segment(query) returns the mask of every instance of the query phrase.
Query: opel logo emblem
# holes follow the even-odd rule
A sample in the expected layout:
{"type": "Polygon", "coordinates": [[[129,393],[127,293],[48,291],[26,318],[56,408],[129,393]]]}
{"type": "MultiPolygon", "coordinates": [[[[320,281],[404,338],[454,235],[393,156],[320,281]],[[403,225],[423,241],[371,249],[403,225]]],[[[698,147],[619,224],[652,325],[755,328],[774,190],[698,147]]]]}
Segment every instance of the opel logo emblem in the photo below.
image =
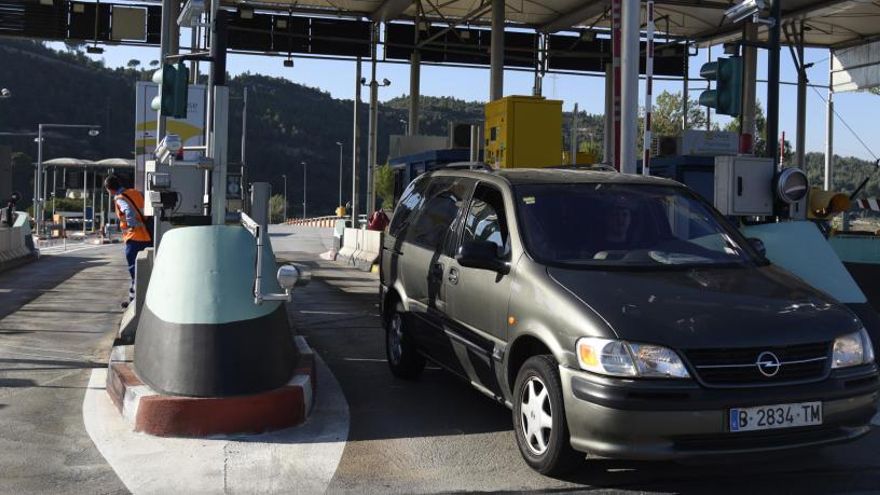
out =
{"type": "Polygon", "coordinates": [[[774,353],[767,351],[760,353],[757,359],[756,365],[760,373],[766,377],[770,378],[778,374],[781,364],[779,358],[774,353]]]}

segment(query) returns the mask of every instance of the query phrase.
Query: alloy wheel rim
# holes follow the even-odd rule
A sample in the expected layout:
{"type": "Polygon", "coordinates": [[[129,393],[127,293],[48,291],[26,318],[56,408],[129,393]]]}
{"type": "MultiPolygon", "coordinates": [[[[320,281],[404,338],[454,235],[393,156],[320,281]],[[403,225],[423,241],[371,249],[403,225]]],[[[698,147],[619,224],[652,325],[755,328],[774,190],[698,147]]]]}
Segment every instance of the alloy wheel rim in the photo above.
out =
{"type": "Polygon", "coordinates": [[[541,455],[546,452],[552,431],[552,410],[548,390],[543,381],[538,376],[533,376],[528,379],[522,391],[520,401],[521,432],[530,451],[535,455],[541,455]]]}
{"type": "Polygon", "coordinates": [[[392,316],[391,325],[388,334],[388,343],[392,361],[392,363],[397,364],[399,363],[402,355],[402,323],[400,315],[396,313],[392,316]]]}

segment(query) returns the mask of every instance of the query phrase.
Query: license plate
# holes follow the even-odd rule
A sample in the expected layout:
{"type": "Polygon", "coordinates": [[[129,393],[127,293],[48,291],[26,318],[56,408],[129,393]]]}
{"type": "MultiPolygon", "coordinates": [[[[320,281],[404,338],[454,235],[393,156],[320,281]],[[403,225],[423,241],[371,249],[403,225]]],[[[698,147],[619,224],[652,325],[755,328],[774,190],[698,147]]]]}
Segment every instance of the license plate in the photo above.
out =
{"type": "Polygon", "coordinates": [[[775,429],[805,426],[822,425],[822,401],[811,402],[772,405],[747,408],[734,408],[729,410],[729,427],[731,432],[737,432],[775,429]]]}

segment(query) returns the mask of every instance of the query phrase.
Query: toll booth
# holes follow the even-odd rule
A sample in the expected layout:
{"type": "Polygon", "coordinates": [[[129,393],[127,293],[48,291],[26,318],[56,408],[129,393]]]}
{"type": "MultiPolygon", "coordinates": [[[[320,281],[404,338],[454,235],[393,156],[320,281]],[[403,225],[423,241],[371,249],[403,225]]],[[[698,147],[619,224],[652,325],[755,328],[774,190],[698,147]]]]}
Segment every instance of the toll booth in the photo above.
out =
{"type": "MultiPolygon", "coordinates": [[[[709,203],[714,203],[714,188],[715,156],[705,156],[685,155],[683,156],[669,156],[652,158],[650,162],[650,175],[674,180],[684,184],[705,198],[709,203]]],[[[642,164],[639,160],[638,169],[641,174],[642,164]]]]}

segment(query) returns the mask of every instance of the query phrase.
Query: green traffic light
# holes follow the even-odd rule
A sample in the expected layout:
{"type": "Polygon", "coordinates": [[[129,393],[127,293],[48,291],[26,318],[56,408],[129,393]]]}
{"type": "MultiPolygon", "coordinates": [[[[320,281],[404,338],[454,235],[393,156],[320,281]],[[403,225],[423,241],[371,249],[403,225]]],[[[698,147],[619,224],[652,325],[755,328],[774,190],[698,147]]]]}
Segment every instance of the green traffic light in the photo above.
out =
{"type": "Polygon", "coordinates": [[[740,57],[719,58],[717,61],[705,63],[700,70],[701,77],[718,82],[715,90],[708,90],[701,93],[698,99],[701,105],[716,109],[717,113],[736,117],[741,114],[742,70],[742,60],[740,57]]]}

